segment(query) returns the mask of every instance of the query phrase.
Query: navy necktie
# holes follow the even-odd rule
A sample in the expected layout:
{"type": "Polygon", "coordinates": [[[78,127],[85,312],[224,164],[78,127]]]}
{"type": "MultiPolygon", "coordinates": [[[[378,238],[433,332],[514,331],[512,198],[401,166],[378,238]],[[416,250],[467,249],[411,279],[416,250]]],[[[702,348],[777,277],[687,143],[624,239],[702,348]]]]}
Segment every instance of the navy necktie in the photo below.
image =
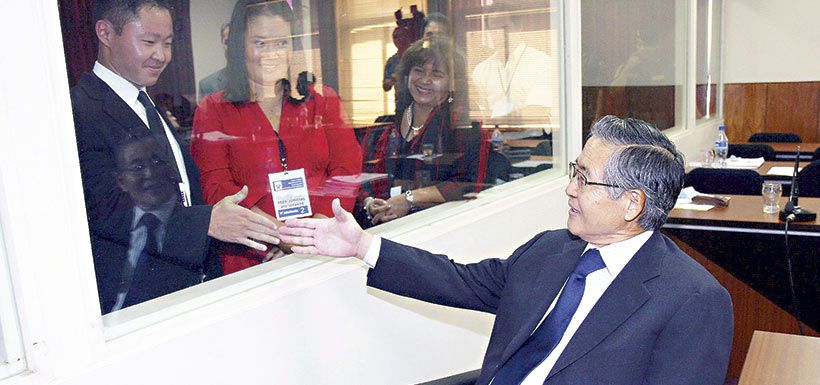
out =
{"type": "Polygon", "coordinates": [[[514,384],[520,384],[528,374],[544,360],[561,340],[571,319],[578,307],[584,292],[586,275],[606,267],[597,249],[589,249],[582,256],[566,283],[554,307],[541,324],[535,331],[502,367],[493,379],[493,384],[501,385],[514,384]]]}
{"type": "Polygon", "coordinates": [[[128,292],[131,286],[135,273],[141,265],[145,264],[151,256],[156,257],[159,253],[159,245],[156,234],[161,222],[154,214],[148,213],[144,213],[137,224],[136,228],[144,227],[146,231],[146,240],[144,245],[138,256],[138,259],[132,263],[126,259],[121,282],[120,292],[128,292]]]}
{"type": "Polygon", "coordinates": [[[165,132],[165,129],[158,111],[148,96],[144,91],[140,91],[138,95],[138,101],[144,106],[149,124],[149,130],[159,145],[159,147],[162,151],[162,157],[171,167],[175,171],[179,181],[181,181],[179,170],[173,154],[169,140],[165,132]]]}

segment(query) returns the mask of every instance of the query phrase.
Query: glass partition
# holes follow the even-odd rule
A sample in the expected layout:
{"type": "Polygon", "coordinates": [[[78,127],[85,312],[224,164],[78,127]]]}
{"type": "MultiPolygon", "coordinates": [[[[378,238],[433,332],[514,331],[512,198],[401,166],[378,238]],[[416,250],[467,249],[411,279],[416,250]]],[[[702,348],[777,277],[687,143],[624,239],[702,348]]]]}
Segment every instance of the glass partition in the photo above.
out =
{"type": "Polygon", "coordinates": [[[136,6],[93,16],[88,3],[62,0],[60,7],[81,168],[102,313],[108,313],[290,254],[288,245],[269,245],[261,252],[220,236],[211,225],[219,214],[210,207],[230,198],[249,211],[275,222],[297,215],[332,216],[331,201],[338,197],[364,228],[395,220],[415,226],[407,217],[439,205],[441,210],[490,197],[482,191],[510,182],[527,185],[527,176],[564,165],[565,133],[561,123],[561,2],[546,0],[461,0],[418,2],[406,0],[178,1],[133,2],[136,6]],[[247,185],[246,197],[234,196],[247,185]]]}
{"type": "Polygon", "coordinates": [[[682,87],[685,77],[686,8],[684,2],[672,0],[642,0],[606,1],[585,1],[581,3],[582,14],[583,110],[583,126],[586,131],[596,119],[609,114],[625,117],[633,117],[651,122],[661,129],[666,129],[683,123],[683,96],[682,87]]]}

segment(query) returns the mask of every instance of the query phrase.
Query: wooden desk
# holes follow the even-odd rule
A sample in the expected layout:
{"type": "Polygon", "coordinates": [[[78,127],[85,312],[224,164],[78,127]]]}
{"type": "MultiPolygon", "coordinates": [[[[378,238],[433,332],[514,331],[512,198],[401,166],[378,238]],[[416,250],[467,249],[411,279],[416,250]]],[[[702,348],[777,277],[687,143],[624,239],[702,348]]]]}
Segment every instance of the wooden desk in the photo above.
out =
{"type": "MultiPolygon", "coordinates": [[[[729,207],[713,209],[705,212],[673,209],[662,231],[675,241],[684,251],[709,270],[729,292],[732,298],[735,318],[735,329],[729,372],[733,376],[739,376],[754,329],[798,334],[797,319],[791,310],[792,303],[786,266],[783,237],[785,224],[779,220],[777,214],[762,213],[762,197],[756,196],[732,195],[729,207]]],[[[820,330],[820,309],[818,305],[818,251],[820,247],[820,220],[809,223],[791,223],[789,230],[793,270],[800,307],[800,319],[803,323],[806,334],[818,336],[816,330],[820,330]]],[[[801,206],[820,213],[820,198],[800,198],[801,206]]],[[[780,202],[782,207],[788,198],[783,197],[780,202]]]]}
{"type": "MultiPolygon", "coordinates": [[[[786,176],[780,175],[767,175],[768,171],[773,167],[786,167],[793,168],[795,162],[791,161],[765,161],[760,167],[753,170],[758,172],[765,181],[773,181],[780,182],[784,184],[791,184],[791,175],[786,176]]],[[[685,171],[687,174],[694,169],[699,167],[686,166],[685,171]]]]}
{"type": "Polygon", "coordinates": [[[796,147],[800,145],[801,153],[801,161],[812,161],[813,152],[820,146],[820,142],[792,143],[768,143],[748,143],[751,144],[765,144],[770,146],[775,150],[777,159],[780,160],[794,160],[796,156],[796,147]]]}
{"type": "MultiPolygon", "coordinates": [[[[731,197],[729,206],[724,208],[714,208],[708,211],[701,211],[674,209],[670,212],[668,221],[664,228],[693,228],[716,231],[736,231],[747,233],[751,230],[762,233],[775,234],[784,234],[784,222],[779,220],[778,214],[767,214],[762,211],[763,202],[761,196],[742,195],[727,195],[731,197]]],[[[820,219],[813,222],[796,222],[791,224],[789,230],[790,235],[801,235],[820,238],[820,219]]],[[[820,213],[820,198],[800,198],[799,203],[801,207],[820,213]]],[[[779,206],[783,208],[789,197],[781,197],[779,206]]]]}
{"type": "Polygon", "coordinates": [[[518,140],[510,140],[505,143],[510,147],[532,148],[536,148],[540,143],[545,141],[548,139],[522,139],[518,140]]]}

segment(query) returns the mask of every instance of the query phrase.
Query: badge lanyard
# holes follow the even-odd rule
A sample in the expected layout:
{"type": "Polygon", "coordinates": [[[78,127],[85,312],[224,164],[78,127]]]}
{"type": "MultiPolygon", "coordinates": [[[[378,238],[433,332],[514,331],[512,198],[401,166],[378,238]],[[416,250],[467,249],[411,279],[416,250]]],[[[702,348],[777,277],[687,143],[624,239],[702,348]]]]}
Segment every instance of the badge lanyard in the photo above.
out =
{"type": "Polygon", "coordinates": [[[286,148],[280,136],[277,131],[274,131],[275,134],[277,139],[279,151],[281,165],[282,165],[285,173],[287,173],[288,169],[286,157],[286,148]]]}

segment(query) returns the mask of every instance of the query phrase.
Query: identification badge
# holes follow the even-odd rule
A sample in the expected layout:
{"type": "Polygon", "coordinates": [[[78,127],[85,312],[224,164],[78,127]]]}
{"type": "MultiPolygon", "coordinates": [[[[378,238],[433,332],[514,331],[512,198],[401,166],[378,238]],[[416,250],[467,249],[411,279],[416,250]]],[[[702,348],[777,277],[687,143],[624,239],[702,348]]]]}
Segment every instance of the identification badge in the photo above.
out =
{"type": "Polygon", "coordinates": [[[275,217],[279,220],[309,216],[313,215],[312,214],[304,170],[305,169],[299,169],[268,174],[269,178],[270,188],[276,213],[275,217]]]}
{"type": "Polygon", "coordinates": [[[190,207],[191,205],[191,199],[190,186],[185,183],[181,182],[177,185],[179,185],[180,194],[180,198],[181,202],[184,207],[190,207]]]}

